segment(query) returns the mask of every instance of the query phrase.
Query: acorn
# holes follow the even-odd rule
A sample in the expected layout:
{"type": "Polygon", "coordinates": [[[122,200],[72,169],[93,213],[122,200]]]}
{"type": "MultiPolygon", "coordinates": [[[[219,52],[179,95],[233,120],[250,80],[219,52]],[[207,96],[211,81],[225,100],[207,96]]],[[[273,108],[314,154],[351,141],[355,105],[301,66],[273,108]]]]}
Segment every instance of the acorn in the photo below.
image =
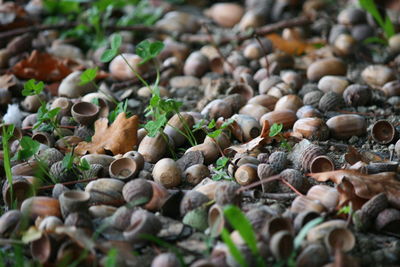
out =
{"type": "Polygon", "coordinates": [[[88,212],[84,212],[73,212],[71,213],[66,217],[64,222],[65,226],[73,226],[77,228],[81,228],[87,232],[88,233],[92,233],[93,231],[93,225],[92,221],[88,212]]]}
{"type": "Polygon", "coordinates": [[[290,210],[295,213],[298,213],[306,211],[311,211],[321,214],[324,210],[325,212],[325,207],[320,203],[305,196],[299,196],[295,198],[295,199],[292,203],[291,208],[290,210]]]}
{"type": "Polygon", "coordinates": [[[258,95],[251,98],[247,103],[248,104],[256,104],[261,105],[265,107],[269,110],[273,110],[277,101],[279,99],[273,96],[269,95],[262,94],[264,95],[258,95]]]}
{"type": "Polygon", "coordinates": [[[313,118],[311,117],[321,118],[322,116],[321,112],[317,109],[309,105],[304,105],[304,106],[298,109],[296,113],[296,115],[299,119],[306,118],[313,118]]]}
{"type": "Polygon", "coordinates": [[[325,206],[327,210],[335,210],[339,203],[339,193],[336,188],[331,187],[326,185],[315,185],[309,189],[307,193],[307,197],[313,200],[319,201],[321,204],[325,206]]]}
{"type": "Polygon", "coordinates": [[[327,263],[329,262],[329,255],[324,245],[319,243],[314,242],[316,243],[311,243],[306,246],[301,252],[298,256],[296,260],[296,266],[300,267],[317,266],[322,266],[327,263]]]}
{"type": "Polygon", "coordinates": [[[296,121],[293,126],[293,132],[301,134],[304,137],[310,140],[316,140],[323,141],[328,139],[329,135],[329,129],[325,122],[321,119],[319,118],[303,118],[296,121]]]}
{"type": "Polygon", "coordinates": [[[337,58],[327,58],[318,60],[311,64],[307,69],[307,78],[312,81],[317,81],[324,76],[329,75],[345,75],[347,71],[347,67],[343,61],[337,58]]]}
{"type": "Polygon", "coordinates": [[[274,169],[276,173],[278,173],[285,169],[288,163],[287,154],[286,152],[282,151],[274,151],[276,152],[271,153],[268,159],[268,161],[267,163],[274,169]]]}
{"type": "Polygon", "coordinates": [[[35,112],[34,114],[30,114],[24,118],[24,119],[21,124],[21,128],[32,127],[33,127],[33,126],[37,121],[37,115],[35,112]]]}
{"type": "Polygon", "coordinates": [[[385,84],[396,79],[394,71],[390,68],[384,65],[370,65],[363,70],[361,74],[362,79],[370,86],[376,88],[382,87],[385,84]]]}
{"type": "Polygon", "coordinates": [[[334,43],[334,48],[336,48],[336,53],[341,56],[347,56],[353,53],[356,48],[357,41],[356,40],[352,35],[348,34],[340,34],[336,39],[334,43]]]}
{"type": "Polygon", "coordinates": [[[39,151],[37,155],[39,160],[45,163],[48,168],[49,166],[49,168],[55,163],[63,160],[64,156],[60,151],[55,148],[47,148],[49,149],[41,150],[39,151]]]}
{"type": "MultiPolygon", "coordinates": [[[[257,169],[257,173],[260,180],[266,179],[276,174],[276,171],[270,164],[262,163],[258,165],[257,169]]],[[[278,181],[270,181],[272,182],[264,183],[261,185],[263,193],[269,193],[275,191],[276,188],[278,184],[278,181]]]]}
{"type": "Polygon", "coordinates": [[[243,54],[246,58],[250,60],[254,59],[258,59],[263,55],[263,51],[259,45],[255,42],[252,42],[250,43],[244,47],[243,54]]]}
{"type": "Polygon", "coordinates": [[[88,192],[76,190],[69,190],[71,191],[66,191],[62,193],[59,197],[60,206],[62,215],[64,219],[65,218],[71,213],[76,212],[87,212],[88,210],[88,205],[90,197],[90,195],[88,192]]]}
{"type": "Polygon", "coordinates": [[[42,233],[40,237],[40,238],[35,240],[30,243],[30,252],[32,256],[32,258],[41,263],[42,264],[44,264],[55,260],[59,246],[56,236],[53,235],[49,233],[42,233]]]}
{"type": "Polygon", "coordinates": [[[310,167],[310,165],[313,159],[318,156],[323,155],[323,150],[320,146],[313,144],[309,141],[305,139],[300,142],[296,144],[293,150],[289,155],[289,159],[291,159],[294,164],[296,168],[302,169],[308,171],[310,167]]]}
{"type": "Polygon", "coordinates": [[[274,111],[283,110],[291,110],[294,112],[296,112],[302,105],[303,107],[303,102],[300,98],[299,96],[291,94],[284,96],[277,101],[275,105],[274,111]]]}
{"type": "Polygon", "coordinates": [[[382,231],[392,233],[398,234],[399,230],[397,226],[400,222],[400,211],[396,209],[392,208],[386,208],[378,214],[375,220],[375,227],[378,231],[382,231]]]}
{"type": "Polygon", "coordinates": [[[188,76],[192,76],[199,77],[203,76],[205,72],[209,69],[209,65],[210,65],[208,58],[199,51],[195,51],[190,54],[186,60],[183,69],[184,74],[188,76]]]}
{"type": "Polygon", "coordinates": [[[181,177],[181,170],[177,164],[173,159],[167,158],[163,158],[156,163],[153,169],[152,173],[154,181],[166,187],[167,188],[172,188],[178,186],[181,182],[182,178],[181,177]]]}
{"type": "Polygon", "coordinates": [[[134,212],[131,216],[130,224],[123,233],[124,238],[129,241],[135,243],[145,243],[147,239],[143,239],[142,235],[146,234],[147,235],[156,235],[160,231],[162,226],[160,220],[154,214],[144,210],[139,209],[134,212]]]}
{"type": "Polygon", "coordinates": [[[260,10],[248,9],[244,14],[239,23],[239,28],[243,31],[247,30],[250,28],[256,28],[261,26],[265,24],[266,20],[266,17],[264,13],[259,11],[260,10]]]}
{"type": "Polygon", "coordinates": [[[225,181],[227,182],[222,182],[217,184],[215,195],[215,200],[216,204],[222,206],[230,204],[237,205],[241,204],[240,203],[240,194],[238,193],[237,192],[240,187],[239,185],[233,182],[229,182],[225,181]]]}
{"type": "Polygon", "coordinates": [[[179,266],[182,264],[174,253],[161,253],[154,258],[151,264],[151,267],[174,267],[179,266]]]}
{"type": "MultiPolygon", "coordinates": [[[[272,75],[274,76],[267,77],[260,81],[259,82],[259,87],[258,87],[260,95],[266,94],[272,87],[280,83],[282,83],[282,80],[280,76],[272,75]]],[[[253,78],[257,81],[259,79],[253,78]]]]}
{"type": "Polygon", "coordinates": [[[243,98],[248,101],[250,99],[254,96],[254,92],[253,88],[249,85],[244,83],[235,83],[234,85],[228,88],[226,93],[229,94],[238,94],[242,96],[242,98],[243,98]]]}
{"type": "Polygon", "coordinates": [[[84,85],[79,85],[81,81],[80,77],[83,73],[80,71],[74,71],[62,80],[61,84],[58,88],[58,94],[59,96],[63,96],[69,98],[77,98],[86,94],[92,92],[96,91],[98,89],[92,84],[94,83],[88,83],[84,85]]]}
{"type": "Polygon", "coordinates": [[[168,143],[166,137],[159,133],[154,137],[151,137],[147,135],[143,138],[138,147],[138,151],[143,157],[146,162],[155,163],[160,159],[161,159],[166,152],[168,143]]]}
{"type": "MultiPolygon", "coordinates": [[[[307,191],[309,187],[310,186],[308,181],[303,175],[301,172],[295,169],[286,169],[279,174],[282,179],[284,179],[295,188],[299,191],[303,193],[307,192],[307,191]]],[[[279,190],[281,192],[291,193],[293,191],[287,185],[282,182],[278,184],[279,190]]]]}
{"type": "Polygon", "coordinates": [[[34,140],[40,143],[44,144],[49,147],[53,147],[53,146],[55,142],[54,136],[47,132],[38,131],[32,134],[32,140],[34,140]]]}
{"type": "Polygon", "coordinates": [[[294,94],[295,93],[293,89],[288,84],[281,82],[283,83],[279,83],[273,86],[268,90],[267,95],[270,95],[280,99],[281,98],[285,95],[292,94],[294,94]]]}
{"type": "Polygon", "coordinates": [[[237,169],[234,175],[235,180],[241,185],[248,185],[255,181],[257,178],[257,165],[251,164],[244,164],[237,169]]]}
{"type": "Polygon", "coordinates": [[[293,125],[297,119],[295,112],[294,112],[290,110],[279,110],[275,111],[269,112],[263,115],[260,119],[260,123],[262,126],[265,120],[269,121],[268,122],[271,127],[274,123],[280,124],[282,123],[284,129],[288,129],[292,128],[293,125]]]}
{"type": "Polygon", "coordinates": [[[366,133],[366,129],[367,127],[365,118],[359,115],[351,114],[346,114],[344,115],[338,115],[333,117],[329,119],[326,123],[330,130],[333,137],[339,139],[347,139],[353,136],[360,136],[366,133]]]}
{"type": "Polygon", "coordinates": [[[218,24],[223,27],[227,27],[230,28],[237,24],[241,19],[244,13],[244,11],[243,7],[238,4],[234,3],[215,3],[217,4],[213,4],[210,8],[205,11],[205,15],[211,18],[218,24]]]}
{"type": "Polygon", "coordinates": [[[344,9],[338,14],[337,19],[340,24],[346,25],[350,26],[362,23],[366,20],[366,15],[363,9],[353,7],[349,7],[344,9]]]}
{"type": "Polygon", "coordinates": [[[389,144],[397,140],[399,136],[399,134],[393,124],[386,120],[380,120],[376,122],[372,125],[371,131],[371,135],[374,140],[378,143],[383,144],[389,144]]]}
{"type": "Polygon", "coordinates": [[[7,89],[5,88],[0,88],[0,106],[5,106],[9,104],[11,104],[12,96],[11,92],[7,89]]]}
{"type": "Polygon", "coordinates": [[[99,203],[110,205],[114,205],[116,206],[123,202],[123,198],[122,191],[124,186],[124,182],[116,179],[106,178],[101,178],[96,180],[89,182],[85,188],[85,192],[90,193],[90,203],[92,204],[96,203],[97,204],[101,204],[99,203]]]}
{"type": "Polygon", "coordinates": [[[42,95],[27,95],[21,104],[21,105],[26,111],[31,112],[37,112],[41,105],[41,100],[44,101],[45,101],[45,97],[42,95]]]}
{"type": "Polygon", "coordinates": [[[62,116],[68,116],[72,113],[70,113],[72,105],[72,101],[65,97],[58,97],[52,102],[51,107],[52,109],[56,108],[60,108],[61,109],[59,114],[62,116]]]}
{"type": "Polygon", "coordinates": [[[0,237],[5,238],[7,238],[11,236],[16,232],[20,229],[19,228],[22,218],[22,213],[18,210],[10,210],[6,212],[0,217],[0,237]]]}
{"type": "Polygon", "coordinates": [[[135,160],[129,157],[123,157],[118,159],[117,159],[112,162],[109,167],[109,173],[112,179],[113,178],[119,179],[125,181],[126,181],[131,179],[137,177],[137,175],[140,170],[138,165],[135,160]]]}
{"type": "Polygon", "coordinates": [[[395,53],[396,53],[400,52],[400,34],[396,34],[391,37],[390,37],[388,41],[390,50],[395,53]]]}
{"type": "Polygon", "coordinates": [[[136,76],[135,75],[130,68],[132,68],[141,75],[145,73],[148,69],[148,64],[144,64],[140,65],[138,64],[142,61],[141,57],[135,54],[128,53],[124,53],[121,55],[116,56],[110,63],[109,66],[109,71],[112,77],[113,77],[118,80],[122,80],[122,81],[131,79],[136,76]],[[127,65],[124,59],[124,57],[129,64],[130,65],[127,65]]]}
{"type": "Polygon", "coordinates": [[[353,84],[353,85],[348,86],[343,93],[343,97],[346,104],[346,105],[351,106],[364,106],[368,104],[369,104],[372,99],[372,93],[369,87],[357,84],[353,84]]]}
{"type": "Polygon", "coordinates": [[[229,118],[233,113],[232,106],[229,104],[220,99],[215,99],[206,105],[201,112],[202,115],[211,119],[216,119],[220,117],[227,118],[229,118]]]}
{"type": "Polygon", "coordinates": [[[295,71],[289,70],[288,71],[284,71],[281,75],[281,77],[284,83],[288,84],[290,87],[297,91],[298,90],[302,87],[303,83],[303,78],[301,74],[295,71]]]}
{"type": "Polygon", "coordinates": [[[191,130],[194,124],[194,118],[190,114],[184,113],[180,113],[182,114],[176,114],[170,118],[167,124],[164,129],[164,133],[171,137],[174,141],[175,146],[178,147],[182,146],[186,141],[187,141],[185,136],[180,133],[181,132],[186,133],[191,130]]]}
{"type": "Polygon", "coordinates": [[[338,219],[334,219],[334,220],[327,221],[320,224],[311,229],[307,234],[307,241],[312,242],[324,239],[325,236],[334,229],[341,229],[346,228],[346,221],[338,219]]]}
{"type": "Polygon", "coordinates": [[[318,105],[320,100],[324,94],[322,91],[318,90],[314,90],[314,91],[309,92],[304,95],[303,100],[304,105],[308,105],[314,107],[318,107],[318,105]]]}
{"type": "MultiPolygon", "coordinates": [[[[48,216],[42,219],[37,227],[39,231],[44,232],[54,232],[57,227],[63,225],[63,221],[59,218],[54,216],[48,216]]],[[[36,220],[35,223],[36,225],[36,220]]]]}
{"type": "Polygon", "coordinates": [[[75,128],[73,135],[82,139],[83,140],[87,140],[93,136],[94,135],[94,131],[91,127],[83,125],[80,125],[75,128]]]}
{"type": "Polygon", "coordinates": [[[36,197],[30,197],[23,201],[20,210],[24,215],[28,215],[32,220],[34,220],[38,217],[54,216],[59,217],[61,218],[62,214],[61,216],[60,204],[58,200],[50,197],[38,196],[34,196],[36,197]]]}
{"type": "Polygon", "coordinates": [[[135,151],[129,151],[124,154],[123,157],[127,157],[133,159],[137,165],[139,170],[142,170],[144,166],[144,159],[142,155],[139,152],[135,151]]]}
{"type": "Polygon", "coordinates": [[[276,260],[280,260],[287,259],[291,254],[294,248],[293,241],[293,237],[291,233],[287,231],[279,231],[272,235],[269,245],[272,255],[274,256],[276,260]]]}
{"type": "Polygon", "coordinates": [[[200,27],[200,25],[198,17],[191,14],[187,12],[175,11],[170,11],[165,14],[162,19],[158,20],[156,24],[155,23],[156,27],[160,27],[161,29],[166,30],[171,32],[186,33],[194,33],[198,31],[200,27]]]}
{"type": "Polygon", "coordinates": [[[71,108],[71,113],[73,118],[79,123],[83,125],[92,125],[97,118],[99,113],[99,107],[96,105],[92,103],[86,102],[81,102],[74,104],[71,108]]]}
{"type": "Polygon", "coordinates": [[[188,183],[192,185],[196,185],[200,183],[200,181],[209,176],[210,176],[210,172],[207,166],[203,164],[196,164],[189,167],[184,171],[183,175],[188,183]]]}
{"type": "Polygon", "coordinates": [[[269,218],[264,225],[261,231],[261,235],[266,239],[269,240],[277,233],[281,231],[286,231],[290,233],[294,232],[293,231],[293,227],[291,221],[287,218],[280,216],[275,216],[270,218],[269,218]]]}
{"type": "Polygon", "coordinates": [[[115,229],[121,231],[123,231],[129,226],[132,213],[136,210],[132,208],[128,208],[125,204],[124,206],[119,207],[112,215],[109,219],[110,219],[110,225],[115,229]]]}
{"type": "Polygon", "coordinates": [[[250,116],[254,118],[258,121],[259,121],[262,116],[270,111],[269,109],[261,105],[257,104],[246,104],[240,109],[239,114],[246,115],[250,116]]]}
{"type": "Polygon", "coordinates": [[[381,193],[377,195],[376,195],[370,199],[364,204],[363,205],[361,209],[356,211],[356,212],[353,216],[353,218],[356,228],[362,231],[368,230],[372,225],[379,213],[388,207],[389,203],[387,197],[385,193],[381,193]]]}
{"type": "Polygon", "coordinates": [[[385,94],[388,97],[396,96],[400,96],[400,81],[396,80],[395,81],[391,81],[384,84],[384,85],[381,89],[385,94]]]}
{"type": "Polygon", "coordinates": [[[296,233],[297,233],[309,222],[321,216],[320,215],[320,214],[314,211],[305,211],[297,214],[293,222],[294,228],[296,233]]]}
{"type": "Polygon", "coordinates": [[[117,208],[112,206],[106,205],[96,205],[89,207],[88,211],[91,218],[97,219],[101,219],[109,217],[113,215],[117,209],[117,208]]]}
{"type": "Polygon", "coordinates": [[[261,128],[259,123],[257,119],[251,116],[246,115],[242,114],[235,114],[230,118],[237,122],[243,134],[243,139],[246,143],[247,142],[253,139],[259,135],[261,131],[261,128]]]}
{"type": "Polygon", "coordinates": [[[180,214],[183,216],[188,213],[188,212],[197,208],[205,204],[209,201],[208,197],[202,193],[199,192],[194,190],[191,190],[186,193],[181,201],[180,206],[180,214]]]}
{"type": "Polygon", "coordinates": [[[345,76],[338,76],[326,75],[321,78],[318,83],[318,89],[326,93],[331,91],[340,95],[342,95],[344,91],[349,84],[349,83],[345,76]]]}
{"type": "Polygon", "coordinates": [[[49,172],[50,176],[54,178],[57,182],[65,182],[74,180],[78,177],[75,176],[77,176],[73,170],[74,166],[73,165],[71,169],[67,169],[64,165],[63,161],[59,161],[51,165],[49,172]]]}
{"type": "Polygon", "coordinates": [[[220,152],[216,144],[212,142],[206,142],[208,143],[204,143],[188,148],[185,153],[187,153],[193,151],[199,151],[203,154],[204,158],[204,163],[206,164],[210,164],[216,161],[218,158],[220,154],[220,152]]]}
{"type": "Polygon", "coordinates": [[[321,111],[326,111],[337,110],[344,106],[345,103],[344,102],[343,97],[336,93],[332,92],[327,92],[321,97],[319,102],[318,107],[321,111]]]}

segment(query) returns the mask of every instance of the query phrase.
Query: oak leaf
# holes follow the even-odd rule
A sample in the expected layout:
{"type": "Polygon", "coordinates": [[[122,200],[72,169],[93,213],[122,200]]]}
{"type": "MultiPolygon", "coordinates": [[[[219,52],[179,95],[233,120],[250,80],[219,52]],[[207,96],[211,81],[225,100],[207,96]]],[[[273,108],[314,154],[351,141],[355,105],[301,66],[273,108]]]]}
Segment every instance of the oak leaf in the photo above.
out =
{"type": "Polygon", "coordinates": [[[394,207],[400,209],[400,181],[396,179],[396,172],[384,172],[376,174],[364,174],[354,170],[337,170],[335,171],[308,174],[307,175],[320,182],[324,182],[330,180],[337,184],[337,188],[340,195],[339,204],[339,208],[344,206],[351,202],[354,210],[359,209],[367,200],[380,193],[385,193],[388,198],[390,204],[394,207]]]}
{"type": "Polygon", "coordinates": [[[83,155],[88,152],[92,154],[105,154],[106,150],[110,151],[115,155],[125,153],[132,150],[137,143],[138,118],[136,115],[126,119],[126,113],[120,113],[112,124],[108,127],[108,119],[104,118],[98,119],[95,123],[95,132],[91,142],[80,142],[74,152],[79,155],[83,155]]]}
{"type": "Polygon", "coordinates": [[[294,39],[288,40],[283,38],[279,35],[275,33],[271,33],[273,34],[268,34],[266,37],[271,41],[276,48],[286,53],[293,55],[300,55],[307,52],[311,51],[316,50],[316,48],[312,43],[308,43],[307,41],[299,39],[294,39]]]}

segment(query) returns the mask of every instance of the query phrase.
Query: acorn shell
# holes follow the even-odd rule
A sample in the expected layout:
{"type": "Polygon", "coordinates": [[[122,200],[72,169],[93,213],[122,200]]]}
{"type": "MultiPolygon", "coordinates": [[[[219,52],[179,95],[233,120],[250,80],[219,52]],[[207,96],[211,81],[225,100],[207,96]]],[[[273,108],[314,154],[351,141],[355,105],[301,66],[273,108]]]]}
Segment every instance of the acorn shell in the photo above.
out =
{"type": "Polygon", "coordinates": [[[311,173],[325,172],[332,171],[335,169],[335,166],[331,158],[325,155],[321,155],[312,159],[312,160],[309,165],[309,169],[311,173]]]}
{"type": "Polygon", "coordinates": [[[58,182],[65,182],[74,180],[77,178],[76,175],[72,169],[69,170],[65,168],[65,167],[62,160],[52,164],[52,165],[49,171],[49,174],[58,182]]]}
{"type": "Polygon", "coordinates": [[[221,206],[227,205],[229,204],[238,205],[240,204],[240,200],[241,198],[239,193],[237,193],[237,192],[240,187],[239,185],[233,182],[229,182],[225,181],[217,184],[215,195],[215,203],[221,206]]]}
{"type": "Polygon", "coordinates": [[[395,127],[389,121],[385,120],[379,120],[373,124],[371,131],[371,135],[374,140],[378,143],[383,144],[388,144],[393,142],[397,140],[399,135],[399,134],[395,127]]]}
{"type": "Polygon", "coordinates": [[[98,106],[92,103],[86,102],[81,102],[74,104],[71,108],[71,113],[73,118],[79,123],[83,125],[92,125],[97,118],[100,110],[98,106]]]}
{"type": "Polygon", "coordinates": [[[347,139],[353,136],[359,136],[365,134],[367,126],[365,118],[359,115],[351,114],[347,114],[343,115],[340,115],[330,118],[326,123],[329,128],[331,132],[332,136],[338,139],[347,139]]]}
{"type": "MultiPolygon", "coordinates": [[[[302,173],[299,171],[295,169],[286,169],[280,173],[280,177],[285,180],[294,187],[298,190],[303,193],[307,191],[310,185],[306,177],[304,177],[302,173]]],[[[278,186],[279,186],[279,191],[282,192],[291,193],[292,191],[287,185],[281,182],[278,186]]]]}
{"type": "Polygon", "coordinates": [[[296,266],[300,267],[317,266],[322,266],[327,263],[329,262],[329,255],[326,249],[323,244],[317,243],[311,243],[304,248],[299,255],[296,260],[296,266]]]}
{"type": "Polygon", "coordinates": [[[176,255],[173,253],[161,253],[154,258],[151,264],[151,267],[171,267],[180,266],[180,262],[176,255]]]}
{"type": "Polygon", "coordinates": [[[296,234],[297,233],[310,221],[320,216],[320,214],[314,211],[303,211],[305,212],[301,212],[298,214],[296,216],[293,223],[296,234]]]}
{"type": "Polygon", "coordinates": [[[377,215],[375,222],[375,228],[379,231],[383,231],[391,233],[399,234],[399,231],[398,226],[400,222],[400,211],[396,209],[392,208],[386,208],[377,215]]]}
{"type": "MultiPolygon", "coordinates": [[[[270,164],[262,163],[258,165],[257,169],[257,173],[260,180],[266,179],[276,174],[276,171],[270,164]]],[[[264,183],[261,186],[264,193],[274,192],[275,191],[278,184],[278,181],[270,181],[272,182],[264,183]]]]}
{"type": "Polygon", "coordinates": [[[318,213],[323,213],[321,212],[325,211],[325,207],[320,203],[305,196],[298,196],[292,203],[291,207],[291,211],[297,213],[303,212],[306,211],[312,211],[318,213]]]}
{"type": "Polygon", "coordinates": [[[185,177],[186,181],[192,185],[197,185],[202,180],[210,175],[210,172],[207,166],[203,164],[196,164],[189,167],[184,171],[183,176],[185,177]]]}
{"type": "Polygon", "coordinates": [[[187,149],[185,153],[187,153],[191,151],[201,151],[204,157],[204,163],[206,164],[210,164],[216,161],[218,158],[220,154],[218,148],[215,143],[211,142],[207,142],[207,143],[200,144],[187,149]]]}
{"type": "Polygon", "coordinates": [[[329,251],[333,252],[337,249],[339,249],[344,252],[348,252],[348,251],[352,250],[355,245],[356,241],[354,234],[347,228],[335,228],[330,231],[325,235],[324,240],[327,247],[329,251]]]}
{"type": "Polygon", "coordinates": [[[178,186],[181,182],[182,181],[181,174],[182,176],[181,170],[177,164],[173,159],[167,158],[166,158],[159,160],[155,165],[152,172],[152,173],[154,181],[166,187],[166,188],[170,188],[178,186]]]}
{"type": "Polygon", "coordinates": [[[275,123],[279,124],[283,124],[283,129],[288,129],[292,128],[293,125],[297,119],[296,115],[293,111],[289,110],[277,110],[279,111],[275,111],[269,112],[263,115],[260,119],[260,124],[263,125],[264,120],[267,120],[271,126],[275,123]]]}
{"type": "Polygon", "coordinates": [[[345,75],[347,70],[345,63],[341,60],[337,58],[324,58],[326,59],[321,59],[316,61],[310,65],[307,69],[307,78],[312,81],[317,81],[324,76],[329,75],[345,75]]]}
{"type": "Polygon", "coordinates": [[[0,217],[0,237],[7,238],[13,234],[14,234],[14,232],[18,231],[19,227],[22,217],[22,213],[18,210],[10,210],[6,212],[0,217]]]}
{"type": "Polygon", "coordinates": [[[304,95],[303,100],[304,105],[309,105],[314,107],[318,107],[320,99],[321,99],[324,94],[325,93],[319,90],[315,90],[310,92],[309,92],[304,95]]]}
{"type": "Polygon", "coordinates": [[[156,235],[160,231],[162,226],[160,220],[154,214],[144,210],[137,210],[131,215],[130,224],[126,230],[123,233],[124,238],[129,241],[135,243],[142,243],[147,241],[141,236],[145,234],[152,235],[156,235]]]}
{"type": "Polygon", "coordinates": [[[284,170],[288,163],[287,154],[286,152],[282,151],[276,151],[272,153],[271,153],[268,159],[268,162],[267,162],[275,171],[277,173],[282,172],[280,171],[284,170]]]}
{"type": "Polygon", "coordinates": [[[280,260],[287,259],[291,254],[294,248],[293,241],[293,237],[291,233],[287,231],[279,231],[273,235],[269,243],[270,248],[272,255],[276,258],[274,259],[280,260]]]}
{"type": "Polygon", "coordinates": [[[243,134],[243,140],[247,142],[253,139],[258,136],[259,136],[261,129],[260,125],[257,119],[254,118],[254,117],[242,114],[235,114],[235,115],[230,118],[234,120],[238,123],[238,124],[243,134]]]}
{"type": "Polygon", "coordinates": [[[321,111],[325,111],[337,110],[344,106],[344,102],[343,98],[339,94],[332,92],[327,92],[321,97],[319,102],[318,107],[321,111]]]}
{"type": "Polygon", "coordinates": [[[292,94],[288,94],[290,95],[286,95],[281,98],[276,102],[274,110],[276,111],[279,110],[291,110],[294,112],[296,112],[302,105],[303,107],[303,102],[299,96],[292,94]]]}
{"type": "Polygon", "coordinates": [[[250,184],[256,180],[258,176],[257,175],[257,165],[247,163],[239,167],[236,171],[234,175],[235,180],[241,185],[246,185],[250,184]]]}
{"type": "Polygon", "coordinates": [[[21,212],[25,215],[28,215],[31,219],[35,220],[38,217],[54,216],[62,218],[61,217],[61,213],[60,204],[58,200],[53,198],[41,196],[37,196],[26,199],[21,205],[21,209],[20,207],[21,212]]]}
{"type": "Polygon", "coordinates": [[[371,89],[367,86],[362,85],[358,84],[355,84],[348,86],[343,93],[343,97],[346,104],[346,105],[351,106],[364,106],[370,103],[370,102],[372,98],[372,94],[371,89]]]}
{"type": "Polygon", "coordinates": [[[8,181],[4,182],[3,184],[2,191],[2,195],[4,203],[9,207],[12,207],[14,201],[16,201],[17,205],[17,207],[20,207],[21,203],[30,196],[32,196],[34,192],[34,184],[35,182],[34,177],[24,176],[13,176],[12,187],[12,189],[11,188],[9,185],[8,181]],[[11,189],[12,191],[13,189],[13,200],[11,198],[11,189]]]}
{"type": "Polygon", "coordinates": [[[139,168],[136,162],[132,158],[128,157],[123,157],[118,159],[117,159],[112,162],[109,167],[109,173],[112,179],[113,178],[114,178],[126,181],[136,177],[139,171],[139,168]]]}
{"type": "Polygon", "coordinates": [[[315,185],[309,189],[307,193],[307,197],[313,200],[317,200],[318,201],[323,205],[324,205],[327,210],[334,210],[338,206],[339,200],[339,193],[336,188],[331,187],[326,185],[315,185]]]}
{"type": "Polygon", "coordinates": [[[320,224],[311,229],[307,234],[307,241],[312,242],[319,240],[321,240],[330,232],[334,229],[342,228],[346,228],[346,221],[337,219],[334,219],[320,224]]]}
{"type": "Polygon", "coordinates": [[[180,206],[180,212],[183,217],[186,214],[190,211],[195,209],[203,205],[209,201],[208,197],[202,193],[199,192],[194,190],[191,190],[186,193],[181,201],[180,206]]]}
{"type": "Polygon", "coordinates": [[[150,137],[146,135],[140,143],[138,147],[138,151],[143,157],[146,162],[155,163],[160,159],[161,159],[166,152],[167,148],[167,143],[168,143],[161,134],[158,134],[154,137],[150,137]]]}

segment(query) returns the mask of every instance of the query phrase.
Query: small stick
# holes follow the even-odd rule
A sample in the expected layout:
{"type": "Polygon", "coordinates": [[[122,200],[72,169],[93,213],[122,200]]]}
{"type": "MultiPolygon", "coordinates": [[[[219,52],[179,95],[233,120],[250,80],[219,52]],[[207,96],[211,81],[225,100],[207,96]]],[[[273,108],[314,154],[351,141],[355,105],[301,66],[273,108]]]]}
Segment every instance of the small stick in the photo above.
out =
{"type": "Polygon", "coordinates": [[[247,190],[261,185],[265,183],[271,182],[276,180],[280,180],[281,179],[280,175],[273,175],[275,176],[268,177],[261,180],[253,183],[249,185],[245,186],[244,186],[240,188],[236,191],[236,194],[238,194],[247,190]]]}
{"type": "Polygon", "coordinates": [[[254,191],[247,191],[242,193],[244,197],[257,198],[264,198],[276,200],[280,200],[284,201],[287,200],[291,200],[297,197],[297,194],[293,193],[269,193],[259,192],[252,190],[254,191]]]}
{"type": "MultiPolygon", "coordinates": [[[[68,186],[66,185],[71,185],[79,183],[84,183],[92,181],[99,179],[99,178],[95,177],[97,178],[91,178],[87,179],[77,180],[61,183],[63,185],[68,186]]],[[[43,186],[38,188],[39,191],[46,190],[54,188],[55,185],[49,185],[47,186],[43,186]]]]}
{"type": "Polygon", "coordinates": [[[305,196],[294,187],[286,180],[282,178],[281,179],[280,181],[283,183],[287,186],[298,195],[301,196],[305,196]]]}

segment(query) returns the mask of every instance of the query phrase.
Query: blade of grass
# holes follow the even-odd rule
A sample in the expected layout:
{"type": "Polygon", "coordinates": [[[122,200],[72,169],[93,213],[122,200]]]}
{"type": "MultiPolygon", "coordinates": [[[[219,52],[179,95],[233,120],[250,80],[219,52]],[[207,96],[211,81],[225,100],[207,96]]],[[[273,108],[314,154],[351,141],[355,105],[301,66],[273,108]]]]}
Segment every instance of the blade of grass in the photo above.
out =
{"type": "Polygon", "coordinates": [[[308,222],[300,231],[296,237],[294,241],[294,246],[296,250],[299,248],[300,248],[301,244],[309,231],[314,227],[319,224],[323,222],[324,219],[322,217],[318,217],[308,222]]]}
{"type": "Polygon", "coordinates": [[[235,260],[237,262],[243,267],[248,267],[244,258],[240,251],[235,244],[231,238],[228,231],[224,228],[221,233],[221,237],[224,242],[227,246],[232,256],[235,260]]]}

